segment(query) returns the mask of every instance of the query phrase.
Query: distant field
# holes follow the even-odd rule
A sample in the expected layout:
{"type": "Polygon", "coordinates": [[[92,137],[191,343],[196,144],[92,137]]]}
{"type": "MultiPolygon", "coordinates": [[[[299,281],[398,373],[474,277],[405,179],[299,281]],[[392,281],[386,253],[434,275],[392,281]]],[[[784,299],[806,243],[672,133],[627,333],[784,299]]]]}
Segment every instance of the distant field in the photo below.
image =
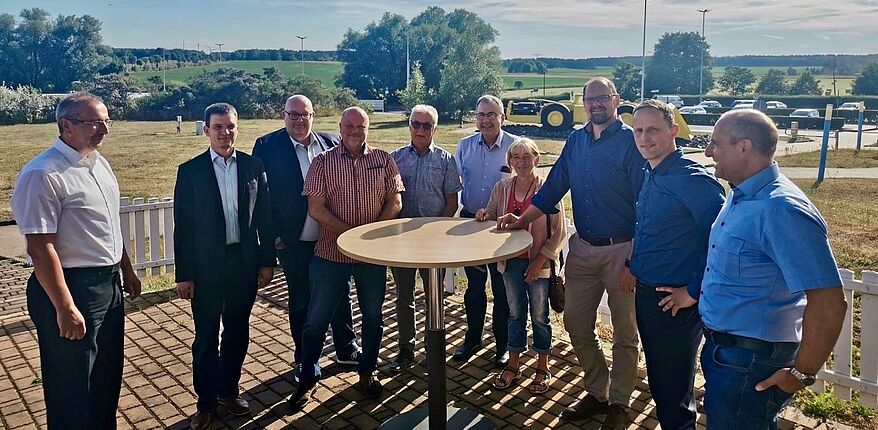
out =
{"type": "MultiPolygon", "coordinates": [[[[578,87],[581,88],[588,79],[595,76],[612,76],[612,68],[587,69],[551,68],[546,76],[545,84],[546,88],[578,87]]],[[[515,88],[514,82],[521,81],[524,85],[524,89],[537,88],[543,89],[543,75],[535,73],[503,73],[504,84],[504,88],[508,90],[515,88]]]]}
{"type": "MultiPolygon", "coordinates": [[[[208,65],[170,69],[166,70],[166,77],[168,84],[181,85],[190,77],[195,75],[203,70],[214,71],[221,67],[228,67],[241,69],[253,73],[262,73],[264,68],[274,67],[287,77],[291,77],[301,74],[301,63],[297,61],[228,61],[220,63],[213,63],[208,65]]],[[[331,87],[335,85],[335,78],[342,73],[343,64],[339,62],[317,61],[305,61],[305,74],[322,82],[326,85],[331,87]]],[[[139,71],[130,73],[138,83],[145,84],[150,76],[162,76],[162,71],[139,71]]]]}

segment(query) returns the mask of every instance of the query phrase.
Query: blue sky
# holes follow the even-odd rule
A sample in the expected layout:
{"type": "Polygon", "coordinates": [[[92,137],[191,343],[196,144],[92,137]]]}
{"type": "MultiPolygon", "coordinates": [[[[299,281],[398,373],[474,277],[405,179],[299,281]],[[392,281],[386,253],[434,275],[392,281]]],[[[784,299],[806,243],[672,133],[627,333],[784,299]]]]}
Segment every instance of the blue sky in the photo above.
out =
{"type": "MultiPolygon", "coordinates": [[[[299,48],[298,34],[306,36],[305,49],[334,49],[348,28],[361,29],[371,22],[379,20],[384,11],[391,11],[412,18],[431,4],[447,9],[464,8],[479,15],[500,32],[496,43],[504,58],[542,56],[578,58],[629,55],[641,55],[643,4],[641,0],[602,1],[560,0],[486,0],[482,1],[354,0],[176,0],[42,0],[28,4],[20,0],[0,0],[0,13],[18,14],[22,8],[38,6],[55,15],[91,15],[103,21],[103,42],[118,47],[179,47],[207,49],[206,45],[224,44],[223,51],[247,48],[299,48]]],[[[700,31],[702,15],[696,11],[707,7],[706,34],[714,55],[842,54],[878,53],[878,0],[836,0],[819,2],[808,0],[734,0],[728,1],[650,0],[648,4],[647,50],[651,50],[661,33],[677,31],[700,31]]]]}

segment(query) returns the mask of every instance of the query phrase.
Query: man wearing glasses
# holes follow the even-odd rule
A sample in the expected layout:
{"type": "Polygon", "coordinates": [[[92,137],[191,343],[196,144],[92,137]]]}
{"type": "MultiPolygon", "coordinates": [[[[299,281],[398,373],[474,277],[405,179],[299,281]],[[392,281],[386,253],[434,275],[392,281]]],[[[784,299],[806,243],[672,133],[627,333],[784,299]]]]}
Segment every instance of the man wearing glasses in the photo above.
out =
{"type": "MultiPolygon", "coordinates": [[[[391,153],[399,168],[405,190],[402,194],[402,209],[399,214],[400,218],[423,217],[452,217],[458,209],[458,193],[462,188],[456,163],[453,156],[447,151],[434,144],[433,139],[438,120],[438,114],[434,106],[424,105],[413,106],[409,120],[411,143],[396,150],[391,153]]],[[[415,331],[414,300],[416,269],[402,268],[392,268],[397,290],[397,301],[396,306],[399,331],[399,353],[390,366],[391,372],[399,372],[414,364],[415,331]]],[[[423,284],[428,282],[428,271],[421,268],[420,273],[423,284]]]]}
{"type": "Polygon", "coordinates": [[[603,77],[595,77],[586,82],[583,98],[590,117],[586,125],[570,134],[558,160],[553,167],[544,185],[532,199],[532,205],[519,217],[509,214],[497,220],[499,228],[523,228],[543,214],[557,212],[555,206],[567,192],[571,192],[576,235],[570,239],[565,272],[567,278],[566,307],[577,311],[564,313],[564,323],[579,362],[585,373],[583,380],[586,396],[562,412],[562,419],[580,420],[600,414],[607,414],[601,430],[627,429],[630,421],[626,410],[636,379],[638,359],[638,338],[635,318],[633,282],[621,289],[619,280],[624,272],[629,277],[626,260],[630,254],[635,222],[635,202],[642,186],[645,161],[636,148],[632,129],[618,118],[619,95],[613,82],[603,77]],[[604,292],[608,295],[614,333],[612,352],[613,364],[612,373],[608,368],[595,328],[597,310],[604,292]]]}
{"type": "Polygon", "coordinates": [[[118,184],[109,163],[98,151],[111,125],[106,107],[100,98],[88,93],[74,93],[61,100],[56,108],[56,119],[60,134],[52,146],[26,164],[19,176],[11,200],[12,210],[21,233],[26,236],[27,253],[34,270],[27,284],[28,311],[37,331],[48,429],[116,429],[116,413],[122,378],[124,318],[123,289],[133,298],[140,294],[141,286],[125,250],[120,221],[118,184]]]}
{"type": "MultiPolygon", "coordinates": [[[[479,98],[476,108],[476,121],[479,132],[465,138],[460,141],[455,155],[463,183],[461,217],[473,219],[478,209],[486,207],[495,184],[502,179],[511,176],[511,170],[506,164],[507,149],[518,136],[504,132],[501,128],[504,118],[501,100],[495,96],[485,95],[479,98]]],[[[468,326],[463,345],[457,349],[453,356],[454,361],[466,361],[481,347],[487,306],[485,287],[490,272],[493,299],[492,328],[496,344],[494,360],[495,367],[499,369],[505,367],[509,355],[507,351],[509,309],[502,274],[498,272],[496,262],[488,265],[465,267],[468,284],[464,298],[468,326]]]]}
{"type": "MultiPolygon", "coordinates": [[[[312,131],[314,112],[311,100],[302,95],[294,95],[287,99],[283,113],[284,127],[257,139],[253,151],[253,156],[263,160],[272,196],[272,211],[277,237],[273,240],[287,283],[290,327],[295,349],[294,358],[296,365],[295,376],[298,380],[302,360],[302,335],[311,299],[309,269],[318,235],[318,225],[308,214],[308,200],[302,195],[303,185],[312,161],[318,155],[340,144],[340,135],[312,131]]],[[[333,342],[335,347],[337,362],[344,364],[358,364],[360,349],[356,342],[352,319],[351,298],[349,294],[339,302],[331,322],[333,342]]]]}

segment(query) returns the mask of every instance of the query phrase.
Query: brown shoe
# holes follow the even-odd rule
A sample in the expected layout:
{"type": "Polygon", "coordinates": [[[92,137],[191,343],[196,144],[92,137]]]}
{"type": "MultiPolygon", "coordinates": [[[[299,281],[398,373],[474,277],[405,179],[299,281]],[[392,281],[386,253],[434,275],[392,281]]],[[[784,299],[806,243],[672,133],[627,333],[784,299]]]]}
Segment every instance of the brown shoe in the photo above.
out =
{"type": "Polygon", "coordinates": [[[236,416],[240,416],[247,415],[251,413],[251,409],[249,403],[245,400],[239,396],[235,398],[228,398],[218,399],[218,403],[223,406],[227,408],[230,414],[236,416]]]}
{"type": "Polygon", "coordinates": [[[600,402],[593,396],[587,394],[584,399],[573,404],[562,411],[561,417],[567,420],[576,421],[592,417],[596,415],[609,413],[609,406],[608,402],[600,402]]]}
{"type": "Polygon", "coordinates": [[[190,426],[192,430],[210,430],[214,416],[214,412],[198,411],[190,418],[190,426]]]}
{"type": "Polygon", "coordinates": [[[615,404],[609,404],[608,410],[606,418],[600,430],[624,430],[628,428],[630,421],[626,408],[621,405],[615,404]]]}

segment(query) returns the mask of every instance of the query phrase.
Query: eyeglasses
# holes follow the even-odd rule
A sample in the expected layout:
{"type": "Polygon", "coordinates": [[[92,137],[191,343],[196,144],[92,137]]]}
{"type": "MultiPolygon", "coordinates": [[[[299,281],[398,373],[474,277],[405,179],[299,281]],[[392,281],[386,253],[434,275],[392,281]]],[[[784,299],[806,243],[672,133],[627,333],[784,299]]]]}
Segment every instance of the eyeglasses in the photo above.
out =
{"type": "Polygon", "coordinates": [[[62,117],[76,124],[86,124],[92,127],[96,128],[100,125],[102,125],[109,129],[112,125],[113,121],[108,119],[106,120],[89,120],[85,121],[83,120],[79,120],[75,118],[67,117],[62,117]]]}
{"type": "Polygon", "coordinates": [[[310,117],[314,114],[309,112],[303,113],[295,112],[291,111],[282,111],[293,120],[306,119],[306,120],[310,118],[310,117]]]}
{"type": "Polygon", "coordinates": [[[494,119],[498,117],[498,113],[496,112],[488,112],[486,113],[480,112],[475,115],[479,119],[494,119]]]}
{"type": "Polygon", "coordinates": [[[608,95],[603,95],[592,97],[585,97],[584,100],[586,104],[604,103],[607,102],[617,95],[615,94],[612,94],[608,95]]]}
{"type": "Polygon", "coordinates": [[[430,122],[429,122],[410,121],[410,126],[414,129],[418,129],[429,130],[433,128],[434,124],[430,122]]]}

